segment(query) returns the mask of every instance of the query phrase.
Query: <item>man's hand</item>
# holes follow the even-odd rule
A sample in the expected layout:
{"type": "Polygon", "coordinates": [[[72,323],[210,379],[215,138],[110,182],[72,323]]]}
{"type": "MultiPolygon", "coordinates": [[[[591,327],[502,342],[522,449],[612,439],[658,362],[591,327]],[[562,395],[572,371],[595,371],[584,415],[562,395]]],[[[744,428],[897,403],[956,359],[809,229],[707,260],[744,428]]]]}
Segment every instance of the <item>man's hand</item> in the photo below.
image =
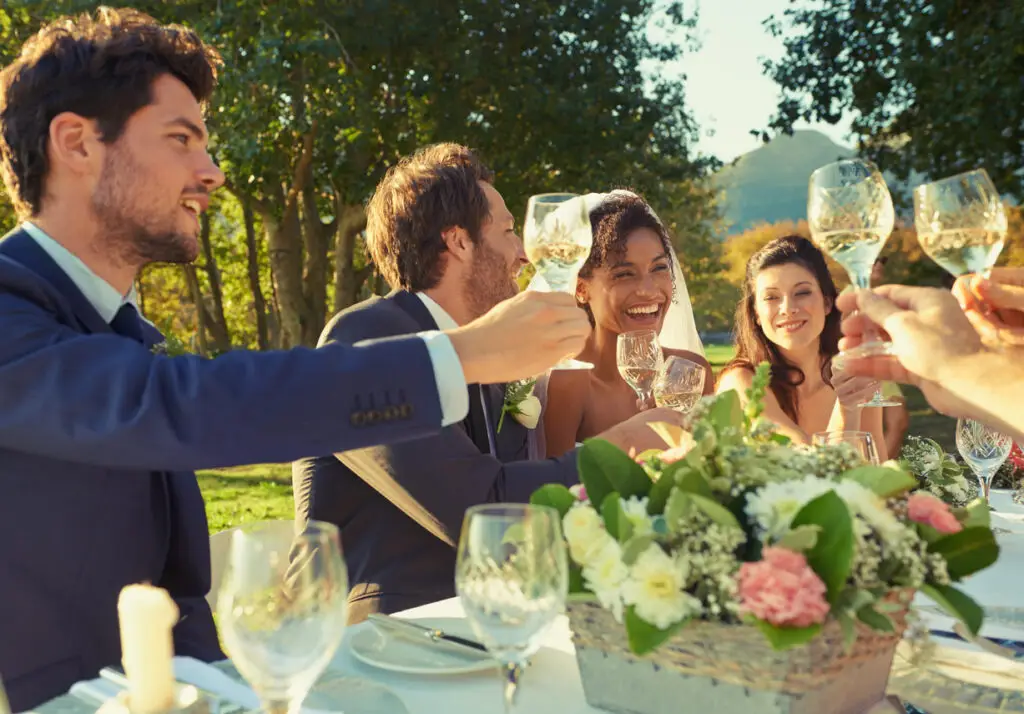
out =
{"type": "Polygon", "coordinates": [[[658,422],[663,422],[679,426],[684,426],[685,416],[679,412],[665,408],[654,408],[641,412],[598,435],[597,438],[603,439],[617,446],[628,453],[633,448],[637,454],[649,449],[668,449],[668,444],[651,429],[649,425],[658,422]]]}
{"type": "Polygon", "coordinates": [[[851,374],[834,361],[833,365],[832,386],[843,409],[849,410],[859,408],[861,404],[871,399],[874,394],[880,387],[880,383],[876,380],[851,374]]]}
{"type": "Polygon", "coordinates": [[[1024,267],[1000,267],[992,270],[989,276],[969,275],[958,278],[953,289],[953,294],[957,297],[964,312],[987,346],[994,347],[1024,347],[1024,267]]]}
{"type": "Polygon", "coordinates": [[[845,292],[837,299],[837,307],[846,314],[842,326],[844,337],[839,345],[844,351],[861,344],[866,329],[873,325],[881,327],[892,339],[895,357],[873,357],[843,360],[845,373],[912,384],[920,388],[932,406],[940,412],[956,416],[967,415],[970,409],[966,404],[940,386],[945,375],[971,368],[967,361],[985,351],[982,342],[950,292],[937,289],[887,285],[875,289],[845,292]]]}
{"type": "Polygon", "coordinates": [[[459,357],[467,384],[494,384],[535,377],[566,357],[574,357],[582,350],[591,331],[591,326],[585,312],[577,306],[574,296],[567,293],[526,291],[499,304],[483,316],[464,326],[447,333],[459,357]]]}

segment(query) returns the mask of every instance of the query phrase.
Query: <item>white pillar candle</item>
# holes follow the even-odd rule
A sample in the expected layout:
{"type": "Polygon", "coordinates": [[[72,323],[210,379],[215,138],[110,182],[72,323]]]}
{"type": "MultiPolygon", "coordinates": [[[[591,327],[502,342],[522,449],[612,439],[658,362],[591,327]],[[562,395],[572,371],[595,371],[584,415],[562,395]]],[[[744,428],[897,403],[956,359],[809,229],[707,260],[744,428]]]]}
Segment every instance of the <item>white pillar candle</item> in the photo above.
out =
{"type": "Polygon", "coordinates": [[[172,710],[174,703],[173,648],[172,629],[178,619],[179,608],[164,589],[142,584],[125,586],[120,593],[118,604],[123,665],[129,684],[129,706],[133,714],[151,714],[172,710]]]}

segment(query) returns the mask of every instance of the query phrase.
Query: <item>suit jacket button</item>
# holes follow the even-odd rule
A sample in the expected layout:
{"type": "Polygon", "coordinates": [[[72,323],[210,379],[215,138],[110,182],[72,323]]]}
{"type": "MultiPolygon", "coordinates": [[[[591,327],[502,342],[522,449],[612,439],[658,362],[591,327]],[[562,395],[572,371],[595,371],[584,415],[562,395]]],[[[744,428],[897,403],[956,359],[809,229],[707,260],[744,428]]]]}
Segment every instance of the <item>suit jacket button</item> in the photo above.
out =
{"type": "Polygon", "coordinates": [[[354,412],[350,418],[351,424],[356,427],[360,427],[365,425],[366,421],[366,412],[354,412]]]}

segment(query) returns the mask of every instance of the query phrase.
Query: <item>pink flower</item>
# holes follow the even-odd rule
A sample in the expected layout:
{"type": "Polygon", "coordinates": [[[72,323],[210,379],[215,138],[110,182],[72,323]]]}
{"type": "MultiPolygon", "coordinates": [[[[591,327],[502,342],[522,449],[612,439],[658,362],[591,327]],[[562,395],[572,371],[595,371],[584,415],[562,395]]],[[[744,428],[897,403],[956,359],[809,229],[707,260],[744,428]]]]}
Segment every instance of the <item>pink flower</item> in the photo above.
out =
{"type": "Polygon", "coordinates": [[[583,484],[575,484],[572,486],[570,486],[569,490],[572,495],[575,496],[578,501],[588,501],[586,490],[583,484]]]}
{"type": "Polygon", "coordinates": [[[952,512],[947,504],[933,495],[921,492],[916,492],[908,498],[908,516],[912,521],[930,526],[940,533],[949,534],[960,532],[963,527],[952,512]]]}
{"type": "Polygon", "coordinates": [[[824,622],[830,610],[829,604],[825,601],[826,586],[808,564],[803,554],[777,547],[765,547],[760,562],[742,564],[739,574],[740,613],[752,615],[775,626],[804,628],[824,622]]]}

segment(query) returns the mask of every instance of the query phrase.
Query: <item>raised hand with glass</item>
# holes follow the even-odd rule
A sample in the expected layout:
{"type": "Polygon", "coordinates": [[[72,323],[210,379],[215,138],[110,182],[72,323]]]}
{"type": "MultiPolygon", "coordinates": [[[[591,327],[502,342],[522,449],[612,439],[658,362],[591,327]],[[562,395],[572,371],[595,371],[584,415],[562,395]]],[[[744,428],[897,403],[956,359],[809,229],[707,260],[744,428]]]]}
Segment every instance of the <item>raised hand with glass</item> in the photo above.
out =
{"type": "MultiPolygon", "coordinates": [[[[895,212],[891,196],[883,176],[873,163],[860,159],[847,159],[823,166],[812,174],[809,185],[807,215],[812,238],[818,247],[846,270],[853,285],[859,289],[869,289],[872,268],[894,226],[895,212]]],[[[836,359],[884,355],[891,354],[892,345],[881,338],[876,330],[865,331],[865,341],[856,348],[840,355],[836,359]]],[[[897,406],[900,402],[885,398],[879,389],[871,400],[860,405],[864,407],[897,406]]]]}
{"type": "Polygon", "coordinates": [[[704,366],[679,356],[669,356],[654,383],[654,395],[657,407],[668,408],[686,414],[695,407],[703,395],[706,371],[704,366]]]}
{"type": "Polygon", "coordinates": [[[656,379],[663,366],[663,354],[657,333],[652,330],[637,331],[620,333],[617,338],[617,367],[622,378],[634,391],[638,397],[638,403],[641,409],[647,409],[654,405],[653,387],[656,379]]]}
{"type": "MultiPolygon", "coordinates": [[[[532,196],[529,200],[523,230],[524,249],[529,260],[552,291],[575,293],[578,273],[589,256],[593,241],[593,237],[587,205],[582,197],[568,193],[551,193],[532,196]]],[[[568,357],[551,369],[592,369],[592,364],[568,357]]]]}

